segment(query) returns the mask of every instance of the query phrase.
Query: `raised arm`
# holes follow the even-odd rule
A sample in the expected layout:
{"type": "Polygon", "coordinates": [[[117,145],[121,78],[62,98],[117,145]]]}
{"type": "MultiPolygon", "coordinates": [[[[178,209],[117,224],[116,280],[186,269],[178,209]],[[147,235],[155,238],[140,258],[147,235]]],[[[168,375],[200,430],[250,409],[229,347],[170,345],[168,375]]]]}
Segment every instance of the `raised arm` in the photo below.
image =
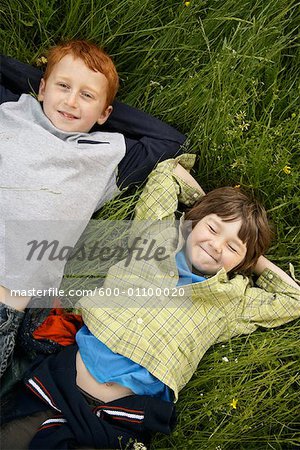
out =
{"type": "Polygon", "coordinates": [[[177,209],[179,201],[190,206],[204,193],[200,186],[196,181],[189,173],[194,164],[195,159],[195,155],[188,154],[184,154],[174,159],[170,159],[159,163],[155,170],[150,174],[146,185],[136,206],[135,215],[135,220],[174,220],[174,214],[177,209]]]}
{"type": "Polygon", "coordinates": [[[17,60],[8,56],[0,55],[0,73],[1,95],[1,103],[9,101],[17,101],[22,93],[37,92],[42,75],[42,71],[30,65],[17,60]]]}
{"type": "Polygon", "coordinates": [[[191,174],[179,163],[178,163],[174,170],[174,174],[182,180],[188,185],[196,189],[204,195],[205,195],[205,193],[199,184],[191,174]]]}
{"type": "Polygon", "coordinates": [[[239,334],[249,333],[255,330],[258,326],[268,328],[279,326],[300,317],[300,290],[298,285],[284,272],[264,257],[259,258],[255,272],[259,276],[254,286],[250,285],[246,278],[242,277],[237,277],[232,280],[232,284],[237,288],[237,297],[240,297],[239,307],[234,312],[234,318],[230,320],[231,336],[239,334]]]}
{"type": "Polygon", "coordinates": [[[256,265],[254,269],[254,273],[259,276],[262,274],[265,269],[269,269],[270,270],[274,273],[278,275],[281,279],[290,285],[300,290],[300,286],[286,273],[281,269],[273,263],[263,256],[261,256],[258,260],[256,265]]]}
{"type": "Polygon", "coordinates": [[[174,157],[182,153],[181,147],[186,138],[185,136],[169,125],[150,115],[140,110],[115,101],[113,112],[104,127],[112,127],[112,130],[118,131],[125,135],[126,149],[126,154],[119,166],[119,174],[118,185],[122,188],[132,184],[138,184],[146,180],[147,177],[154,168],[158,162],[174,157]]]}

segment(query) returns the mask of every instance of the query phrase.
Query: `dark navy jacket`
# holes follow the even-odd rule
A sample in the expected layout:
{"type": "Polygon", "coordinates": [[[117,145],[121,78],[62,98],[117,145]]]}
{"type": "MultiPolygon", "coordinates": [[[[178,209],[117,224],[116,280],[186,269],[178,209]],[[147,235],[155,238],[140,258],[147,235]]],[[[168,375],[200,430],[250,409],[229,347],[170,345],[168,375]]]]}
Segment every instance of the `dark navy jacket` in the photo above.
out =
{"type": "Polygon", "coordinates": [[[36,412],[51,409],[56,413],[42,424],[30,444],[29,449],[67,449],[74,448],[79,445],[91,448],[120,448],[120,440],[123,449],[130,442],[139,441],[148,446],[152,432],[160,432],[166,434],[170,434],[176,423],[175,406],[172,402],[166,402],[156,398],[148,396],[131,395],[108,403],[99,402],[99,405],[91,406],[76,385],[76,353],[78,349],[77,345],[72,345],[56,354],[44,358],[38,358],[25,377],[25,388],[18,399],[17,406],[10,419],[30,415],[36,412]]]}

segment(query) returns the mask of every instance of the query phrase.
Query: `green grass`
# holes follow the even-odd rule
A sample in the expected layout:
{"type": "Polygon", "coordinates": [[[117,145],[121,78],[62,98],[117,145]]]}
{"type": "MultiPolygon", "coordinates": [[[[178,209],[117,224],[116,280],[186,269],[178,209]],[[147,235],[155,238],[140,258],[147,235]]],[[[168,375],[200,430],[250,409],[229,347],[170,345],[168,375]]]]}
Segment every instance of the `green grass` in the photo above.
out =
{"type": "MultiPolygon", "coordinates": [[[[105,2],[98,0],[2,0],[0,11],[1,20],[0,43],[2,52],[32,64],[51,45],[63,37],[90,38],[103,45],[114,58],[121,78],[120,100],[143,109],[173,125],[188,135],[188,150],[199,154],[195,174],[205,190],[224,185],[240,185],[254,192],[266,206],[276,231],[276,238],[267,256],[287,271],[289,261],[295,266],[296,277],[300,278],[299,255],[300,234],[299,223],[299,188],[300,146],[299,142],[300,68],[299,44],[300,2],[288,0],[192,0],[189,6],[174,0],[109,0],[105,2]]],[[[270,450],[286,450],[300,448],[299,355],[299,340],[300,322],[296,321],[276,330],[260,331],[249,337],[236,338],[224,346],[218,344],[206,354],[190,384],[182,391],[178,405],[179,425],[171,438],[157,437],[154,444],[155,449],[270,450]],[[236,410],[230,406],[233,398],[238,400],[236,410]],[[228,362],[221,360],[226,355],[228,362]]],[[[133,198],[122,207],[116,202],[105,207],[99,217],[109,217],[113,212],[115,220],[125,217],[133,207],[133,198]]]]}

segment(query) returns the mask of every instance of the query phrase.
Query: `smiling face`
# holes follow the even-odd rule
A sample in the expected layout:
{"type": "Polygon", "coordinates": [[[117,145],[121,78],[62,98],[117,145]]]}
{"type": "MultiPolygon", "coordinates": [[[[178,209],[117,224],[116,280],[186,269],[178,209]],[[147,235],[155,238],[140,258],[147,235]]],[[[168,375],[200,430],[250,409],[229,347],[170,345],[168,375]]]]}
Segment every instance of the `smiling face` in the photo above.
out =
{"type": "Polygon", "coordinates": [[[84,62],[79,58],[74,59],[72,55],[66,55],[54,66],[46,82],[43,78],[40,84],[38,100],[43,102],[43,109],[45,114],[55,127],[63,131],[70,132],[89,132],[92,127],[95,123],[102,124],[106,121],[112,110],[112,106],[107,106],[107,98],[108,82],[105,76],[100,72],[96,72],[88,68],[84,62]]]}
{"type": "Polygon", "coordinates": [[[222,220],[217,214],[209,214],[199,221],[188,236],[186,243],[186,256],[188,261],[193,267],[197,271],[205,275],[215,275],[222,267],[228,273],[242,262],[246,255],[247,247],[238,236],[242,222],[240,219],[230,222],[222,220]]]}

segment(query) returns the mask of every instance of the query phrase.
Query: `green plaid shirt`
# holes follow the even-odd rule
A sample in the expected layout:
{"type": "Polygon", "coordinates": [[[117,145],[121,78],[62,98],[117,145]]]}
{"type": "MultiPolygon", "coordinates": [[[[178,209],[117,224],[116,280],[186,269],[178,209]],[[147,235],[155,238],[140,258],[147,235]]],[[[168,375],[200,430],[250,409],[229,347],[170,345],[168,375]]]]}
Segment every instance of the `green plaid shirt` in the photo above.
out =
{"type": "Polygon", "coordinates": [[[113,351],[129,358],[141,365],[172,389],[177,400],[178,393],[190,379],[195,371],[200,360],[211,345],[237,335],[252,333],[258,326],[275,327],[292,320],[300,316],[300,292],[286,283],[270,270],[265,270],[253,286],[247,277],[239,275],[229,279],[224,269],[205,281],[177,288],[178,277],[175,256],[184,243],[181,228],[176,225],[175,214],[179,200],[190,206],[202,195],[173,174],[173,170],[178,162],[189,171],[194,163],[194,155],[182,155],[174,160],[164,161],[151,173],[147,184],[136,207],[136,213],[131,232],[129,246],[133,244],[135,238],[140,237],[145,241],[154,243],[153,250],[165,249],[166,258],[139,259],[135,250],[129,266],[124,259],[110,269],[104,285],[108,295],[85,297],[80,300],[84,320],[90,331],[113,351]],[[109,288],[113,291],[117,286],[119,295],[111,295],[109,288]]]}

